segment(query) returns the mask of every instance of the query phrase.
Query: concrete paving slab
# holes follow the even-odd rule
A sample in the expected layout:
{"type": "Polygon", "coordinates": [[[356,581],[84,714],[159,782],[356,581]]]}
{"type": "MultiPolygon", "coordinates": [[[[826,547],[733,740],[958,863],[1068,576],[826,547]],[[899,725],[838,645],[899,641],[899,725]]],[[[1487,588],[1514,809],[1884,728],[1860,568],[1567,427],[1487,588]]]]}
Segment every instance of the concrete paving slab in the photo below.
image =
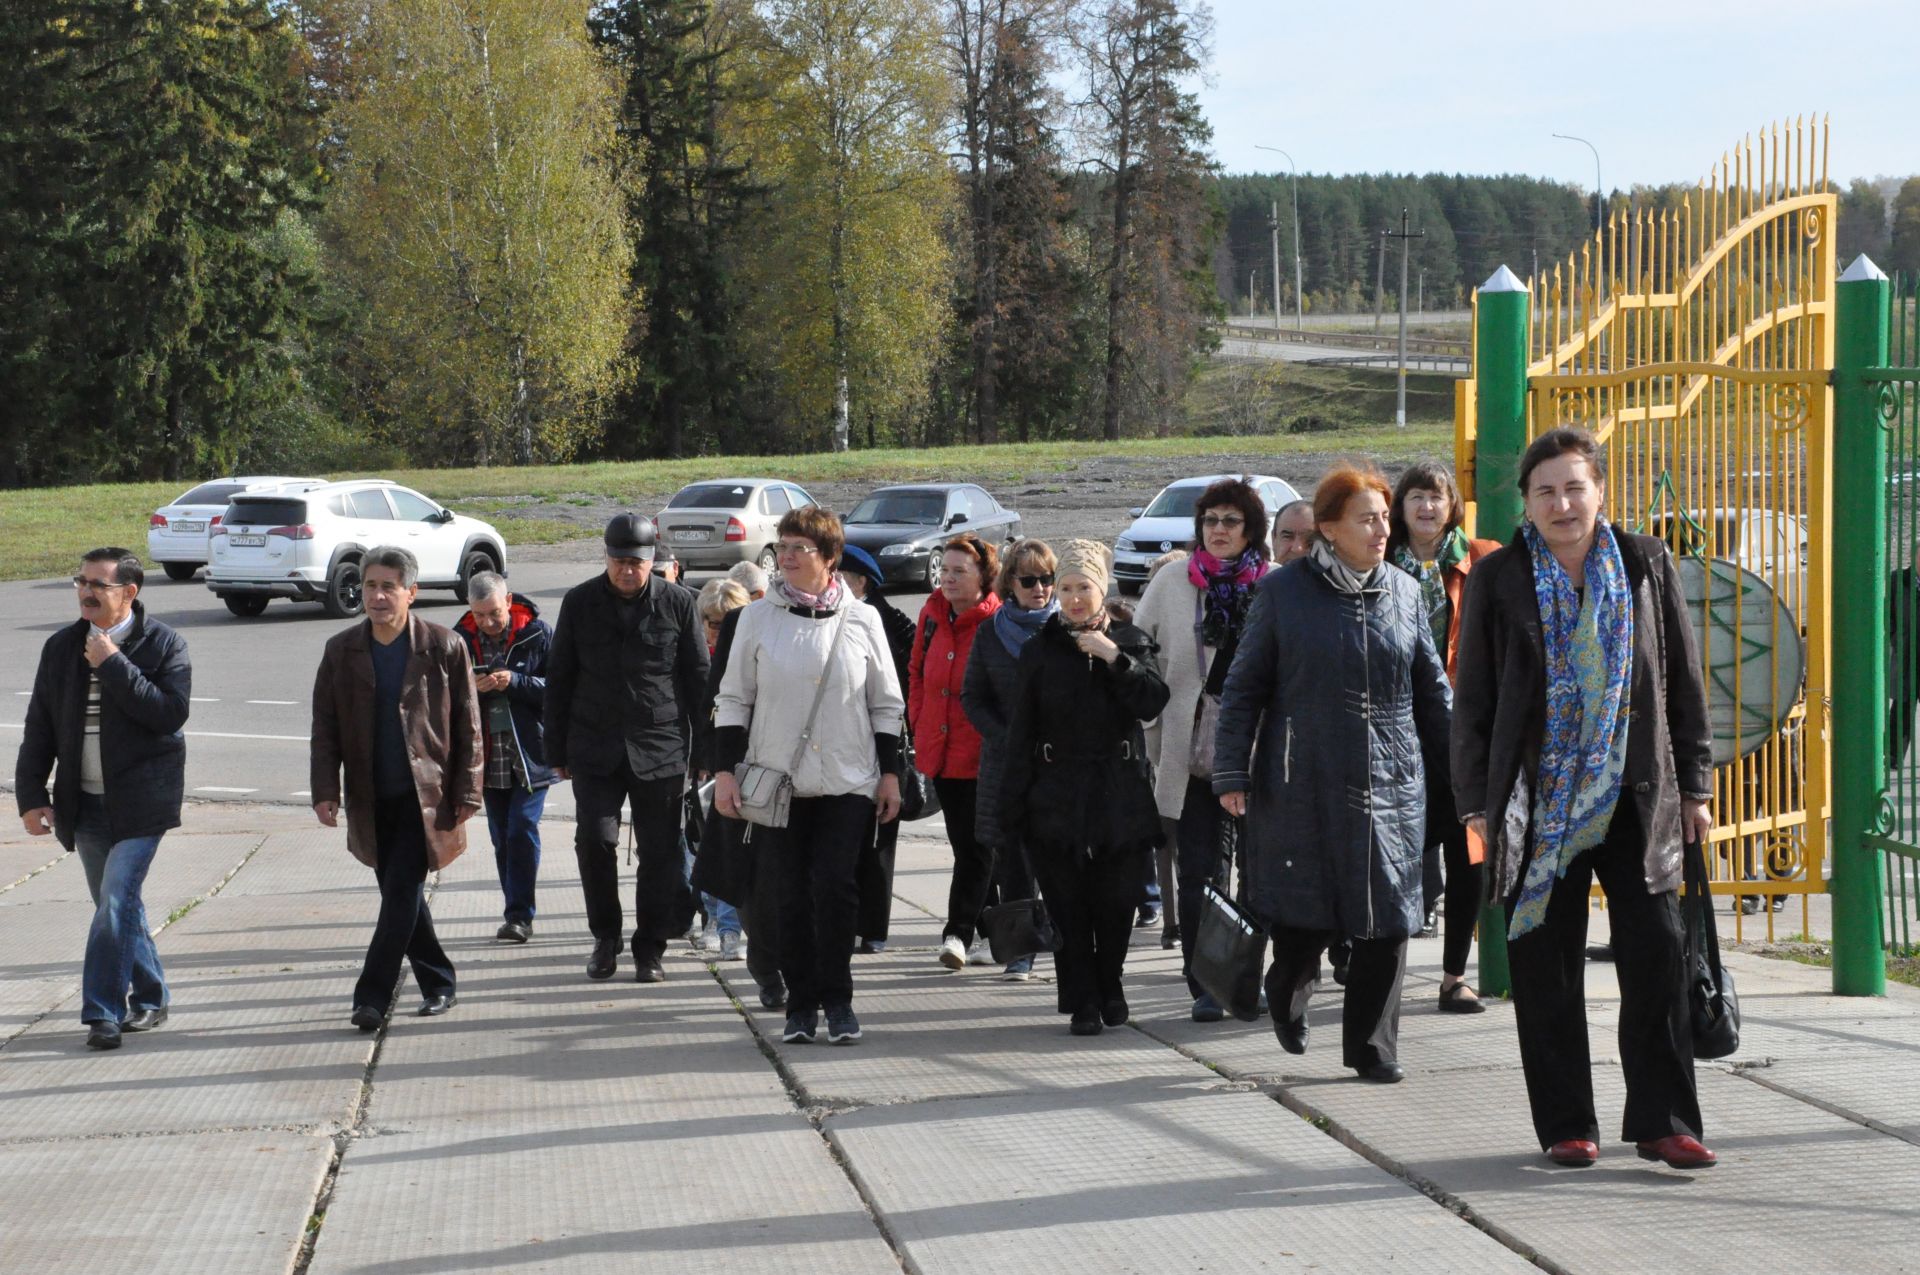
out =
{"type": "Polygon", "coordinates": [[[272,825],[280,829],[267,836],[247,865],[223,890],[223,894],[246,897],[357,888],[373,885],[373,872],[353,858],[346,848],[344,828],[330,830],[319,826],[310,816],[291,811],[282,813],[272,825]]]}
{"type": "Polygon", "coordinates": [[[1743,1079],[1766,1086],[1920,1146],[1920,1088],[1913,1083],[1916,1058],[1910,1053],[1891,1052],[1885,1049],[1859,1049],[1812,1059],[1800,1058],[1735,1069],[1743,1079]]]}
{"type": "Polygon", "coordinates": [[[460,1130],[391,1133],[357,1139],[348,1149],[313,1257],[311,1275],[427,1275],[495,1271],[539,1271],[556,1275],[713,1270],[735,1275],[898,1275],[901,1268],[819,1135],[796,1113],[760,1117],[730,1129],[697,1120],[681,1135],[664,1124],[637,1138],[621,1126],[622,1113],[609,1112],[606,1125],[477,1138],[460,1130]]]}
{"type": "Polygon", "coordinates": [[[0,1247],[8,1271],[87,1273],[119,1268],[161,1275],[264,1275],[291,1270],[315,1195],[327,1167],[332,1148],[325,1138],[278,1131],[245,1131],[164,1137],[66,1141],[0,1147],[0,1199],[7,1203],[0,1225],[0,1247]]]}
{"type": "Polygon", "coordinates": [[[1456,1198],[1493,1228],[1572,1275],[1630,1269],[1735,1275],[1764,1270],[1817,1272],[1918,1270],[1910,1239],[1920,1225],[1920,1203],[1911,1191],[1861,1190],[1861,1185],[1920,1182],[1920,1148],[1821,1111],[1713,1066],[1698,1070],[1706,1140],[1722,1157],[1712,1171],[1685,1174],[1640,1160],[1616,1140],[1623,1092],[1618,1067],[1595,1068],[1596,1102],[1605,1139],[1598,1167],[1556,1170],[1538,1154],[1529,1123],[1520,1069],[1489,1068],[1467,1084],[1459,1076],[1416,1073],[1391,1090],[1359,1084],[1300,1085],[1291,1095],[1334,1121],[1343,1134],[1380,1151],[1398,1171],[1456,1198]]]}
{"type": "Polygon", "coordinates": [[[912,1267],[928,1274],[986,1270],[1007,1273],[1261,1271],[1533,1271],[1532,1265],[1394,1178],[1360,1159],[1272,1100],[1191,1071],[1180,1080],[1116,1079],[1071,1091],[861,1110],[831,1117],[826,1126],[912,1267]]]}
{"type": "Polygon", "coordinates": [[[292,962],[303,964],[360,962],[378,911],[378,897],[370,872],[364,888],[256,896],[215,896],[166,929],[161,949],[163,963],[215,963],[226,966],[260,966],[292,962]]]}
{"type": "Polygon", "coordinates": [[[64,1014],[49,1017],[14,1039],[0,1056],[0,1141],[271,1127],[331,1131],[347,1121],[365,1073],[373,1042],[346,1023],[351,980],[273,967],[226,973],[168,971],[173,1004],[169,1021],[160,1031],[129,1037],[119,1050],[102,1054],[85,1049],[83,1028],[64,1014]]]}

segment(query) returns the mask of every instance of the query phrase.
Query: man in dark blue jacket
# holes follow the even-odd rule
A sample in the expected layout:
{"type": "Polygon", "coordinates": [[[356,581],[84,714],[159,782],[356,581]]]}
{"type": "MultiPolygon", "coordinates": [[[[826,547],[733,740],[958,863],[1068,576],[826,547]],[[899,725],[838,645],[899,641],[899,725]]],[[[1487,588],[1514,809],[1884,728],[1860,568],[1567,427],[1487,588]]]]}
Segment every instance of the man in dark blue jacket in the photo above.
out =
{"type": "Polygon", "coordinates": [[[88,1045],[96,1049],[118,1048],[123,1032],[156,1029],[168,1018],[168,993],[140,892],[163,833],[180,825],[184,783],[184,725],[189,713],[191,673],[185,640],[149,615],[136,599],[145,575],[138,558],[123,548],[99,548],[87,553],[75,578],[81,619],[51,636],[43,648],[26,714],[25,734],[16,764],[15,791],[24,827],[31,836],[54,834],[65,848],[78,851],[96,908],[86,946],[81,1018],[89,1026],[88,1045]]]}
{"type": "Polygon", "coordinates": [[[495,936],[502,942],[525,943],[531,936],[541,846],[540,827],[547,791],[556,778],[546,761],[543,722],[551,631],[530,599],[510,591],[504,577],[492,572],[477,572],[468,585],[469,613],[453,626],[469,647],[480,704],[485,750],[486,775],[483,796],[498,873],[505,898],[504,919],[495,936]]]}

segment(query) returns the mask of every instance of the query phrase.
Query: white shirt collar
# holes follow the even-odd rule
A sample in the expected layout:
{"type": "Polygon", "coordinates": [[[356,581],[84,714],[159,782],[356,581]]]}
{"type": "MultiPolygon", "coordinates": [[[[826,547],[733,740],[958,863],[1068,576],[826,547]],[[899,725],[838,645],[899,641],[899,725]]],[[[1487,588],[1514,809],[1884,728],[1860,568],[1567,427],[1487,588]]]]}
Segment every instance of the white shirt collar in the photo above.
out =
{"type": "Polygon", "coordinates": [[[121,622],[109,629],[102,629],[96,625],[90,625],[93,631],[101,633],[117,641],[123,635],[131,628],[135,618],[134,612],[130,610],[128,614],[121,622]]]}

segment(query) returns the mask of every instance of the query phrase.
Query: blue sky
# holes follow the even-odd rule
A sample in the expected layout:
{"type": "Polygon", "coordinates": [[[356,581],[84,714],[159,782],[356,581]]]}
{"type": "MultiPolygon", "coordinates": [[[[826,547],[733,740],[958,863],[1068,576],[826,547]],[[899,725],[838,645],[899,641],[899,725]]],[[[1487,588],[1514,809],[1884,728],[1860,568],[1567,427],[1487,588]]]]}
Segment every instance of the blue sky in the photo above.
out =
{"type": "Polygon", "coordinates": [[[1213,81],[1200,92],[1214,131],[1214,155],[1227,172],[1285,170],[1284,160],[1253,147],[1262,142],[1288,149],[1302,172],[1406,171],[1516,172],[1593,186],[1593,156],[1584,146],[1550,138],[1554,131],[1585,136],[1599,149],[1606,186],[1697,180],[1729,145],[1768,122],[1820,112],[1832,115],[1831,174],[1835,179],[1920,172],[1920,0],[1611,0],[1601,2],[1495,0],[1214,0],[1213,81]]]}

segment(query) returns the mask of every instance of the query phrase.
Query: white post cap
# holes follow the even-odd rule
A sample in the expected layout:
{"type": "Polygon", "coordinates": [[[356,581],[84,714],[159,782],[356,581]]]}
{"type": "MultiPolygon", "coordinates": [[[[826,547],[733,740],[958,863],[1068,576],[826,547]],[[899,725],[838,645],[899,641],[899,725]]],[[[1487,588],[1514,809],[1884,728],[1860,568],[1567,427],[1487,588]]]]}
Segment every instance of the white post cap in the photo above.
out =
{"type": "Polygon", "coordinates": [[[1883,281],[1888,278],[1887,274],[1865,254],[1859,254],[1839,278],[1839,282],[1883,281]]]}
{"type": "Polygon", "coordinates": [[[1505,265],[1501,265],[1477,291],[1494,293],[1527,291],[1526,285],[1505,265]]]}

